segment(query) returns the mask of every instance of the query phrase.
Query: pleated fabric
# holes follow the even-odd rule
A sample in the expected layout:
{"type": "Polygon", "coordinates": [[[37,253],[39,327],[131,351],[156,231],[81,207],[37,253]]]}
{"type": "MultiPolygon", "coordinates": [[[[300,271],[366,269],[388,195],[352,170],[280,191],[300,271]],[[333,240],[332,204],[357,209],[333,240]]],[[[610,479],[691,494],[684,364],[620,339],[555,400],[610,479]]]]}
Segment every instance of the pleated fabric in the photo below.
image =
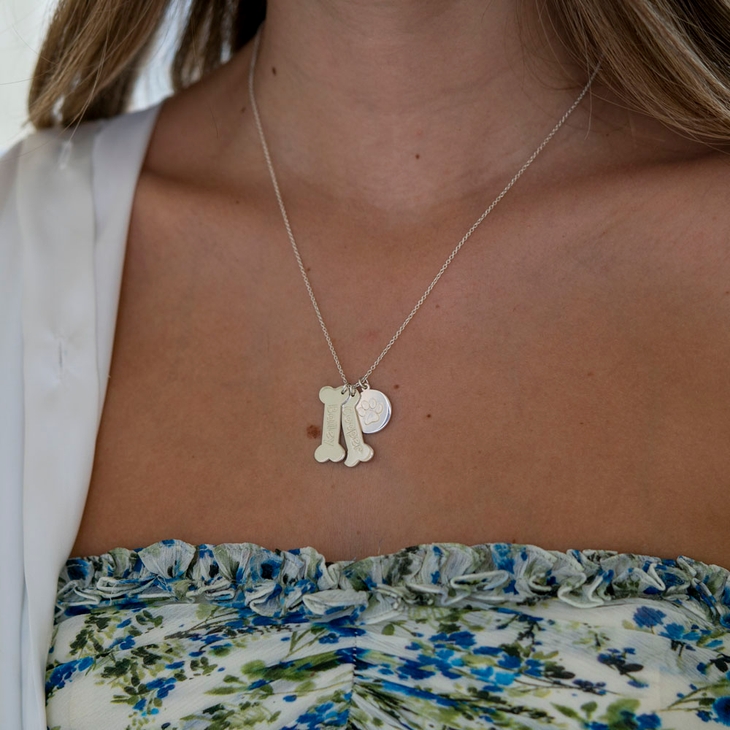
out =
{"type": "Polygon", "coordinates": [[[548,551],[533,545],[494,543],[481,545],[427,544],[364,560],[329,563],[315,550],[272,551],[253,544],[201,545],[168,540],[138,551],[119,549],[95,558],[70,559],[59,581],[55,637],[45,674],[49,726],[55,730],[117,729],[149,727],[190,730],[250,727],[279,729],[352,728],[391,728],[645,730],[664,728],[683,730],[730,725],[730,571],[683,557],[672,560],[608,551],[548,551]]]}

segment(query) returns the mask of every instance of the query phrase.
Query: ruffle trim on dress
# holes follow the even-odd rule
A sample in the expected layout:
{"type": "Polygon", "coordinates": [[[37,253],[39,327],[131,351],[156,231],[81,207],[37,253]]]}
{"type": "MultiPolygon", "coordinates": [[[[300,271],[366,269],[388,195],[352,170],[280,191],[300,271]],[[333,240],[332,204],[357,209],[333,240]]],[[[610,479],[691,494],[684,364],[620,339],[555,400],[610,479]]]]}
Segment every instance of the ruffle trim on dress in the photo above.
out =
{"type": "Polygon", "coordinates": [[[60,575],[57,599],[57,620],[108,605],[143,605],[150,602],[203,602],[246,608],[264,617],[308,620],[315,618],[330,620],[348,615],[367,622],[381,621],[400,614],[409,605],[460,606],[488,606],[508,603],[532,605],[553,597],[578,608],[592,608],[620,599],[643,598],[668,600],[730,629],[730,570],[682,556],[670,559],[604,550],[551,551],[532,545],[509,543],[488,543],[471,547],[456,543],[423,544],[385,555],[330,563],[313,547],[286,551],[272,550],[250,543],[238,543],[195,546],[179,540],[166,540],[136,551],[118,548],[99,556],[69,559],[60,575]]]}

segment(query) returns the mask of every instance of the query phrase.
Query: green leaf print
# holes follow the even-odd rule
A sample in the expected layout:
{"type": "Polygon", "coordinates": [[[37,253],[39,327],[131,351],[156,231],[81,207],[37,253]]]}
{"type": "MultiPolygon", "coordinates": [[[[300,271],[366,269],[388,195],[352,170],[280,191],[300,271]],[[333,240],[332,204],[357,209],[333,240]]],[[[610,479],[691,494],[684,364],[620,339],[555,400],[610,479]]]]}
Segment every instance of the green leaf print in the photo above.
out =
{"type": "Polygon", "coordinates": [[[595,712],[598,707],[597,703],[595,701],[591,701],[581,705],[580,709],[584,711],[584,712],[588,718],[595,712]]]}
{"type": "Polygon", "coordinates": [[[576,711],[569,707],[557,704],[552,704],[556,709],[564,715],[572,719],[581,719],[576,711]]]}
{"type": "Polygon", "coordinates": [[[610,730],[634,730],[637,726],[635,713],[640,705],[640,701],[632,698],[622,698],[613,702],[607,707],[606,712],[599,718],[608,724],[610,730]]]}

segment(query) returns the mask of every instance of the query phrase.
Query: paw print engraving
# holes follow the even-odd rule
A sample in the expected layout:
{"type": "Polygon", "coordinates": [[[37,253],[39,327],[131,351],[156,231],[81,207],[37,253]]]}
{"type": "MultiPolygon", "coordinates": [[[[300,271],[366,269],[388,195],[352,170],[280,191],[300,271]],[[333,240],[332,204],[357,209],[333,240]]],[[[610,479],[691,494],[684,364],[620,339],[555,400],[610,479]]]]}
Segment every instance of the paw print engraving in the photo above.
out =
{"type": "Polygon", "coordinates": [[[380,419],[384,409],[383,404],[379,402],[376,399],[373,398],[365,400],[361,400],[359,405],[358,410],[363,422],[366,426],[376,422],[380,419]]]}

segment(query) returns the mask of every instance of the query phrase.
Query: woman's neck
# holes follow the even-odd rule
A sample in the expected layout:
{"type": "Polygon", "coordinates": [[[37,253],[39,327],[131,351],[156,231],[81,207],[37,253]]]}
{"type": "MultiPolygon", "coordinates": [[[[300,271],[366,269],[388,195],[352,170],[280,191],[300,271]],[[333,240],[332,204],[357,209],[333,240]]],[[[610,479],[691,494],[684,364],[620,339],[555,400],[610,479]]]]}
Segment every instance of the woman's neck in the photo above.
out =
{"type": "MultiPolygon", "coordinates": [[[[417,210],[465,197],[514,171],[535,148],[576,97],[586,78],[570,64],[558,38],[548,38],[549,22],[541,32],[532,5],[507,0],[270,0],[256,71],[256,95],[277,170],[313,187],[321,194],[354,199],[382,210],[417,210]]],[[[570,121],[584,134],[588,115],[585,110],[570,121]]]]}

